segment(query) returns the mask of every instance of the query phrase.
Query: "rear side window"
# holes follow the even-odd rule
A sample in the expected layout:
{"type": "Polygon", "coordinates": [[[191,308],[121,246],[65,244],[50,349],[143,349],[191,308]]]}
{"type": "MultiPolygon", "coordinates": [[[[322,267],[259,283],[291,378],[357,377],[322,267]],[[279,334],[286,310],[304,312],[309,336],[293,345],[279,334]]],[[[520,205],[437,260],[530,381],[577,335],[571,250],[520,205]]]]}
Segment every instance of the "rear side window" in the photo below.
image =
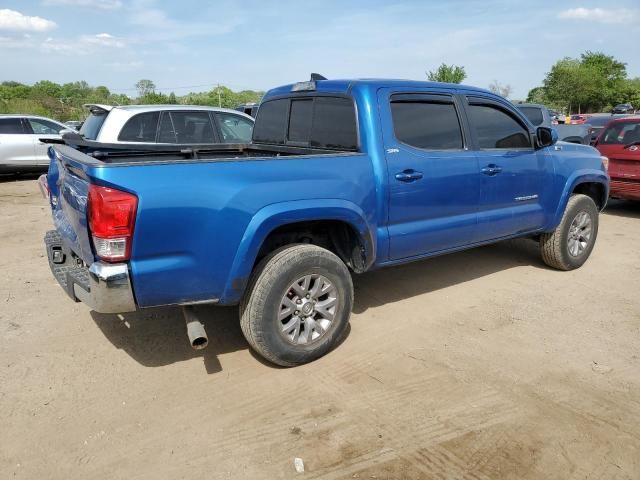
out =
{"type": "Polygon", "coordinates": [[[21,119],[17,118],[0,118],[0,134],[23,134],[25,133],[21,119]]]}
{"type": "Polygon", "coordinates": [[[500,108],[489,105],[471,104],[469,107],[471,124],[475,130],[479,144],[480,149],[498,149],[529,148],[532,146],[528,131],[516,120],[511,116],[500,108]]]}
{"type": "Polygon", "coordinates": [[[530,107],[517,107],[527,118],[534,126],[539,126],[543,123],[544,119],[543,118],[543,114],[540,108],[530,107]]]}
{"type": "Polygon", "coordinates": [[[171,116],[177,139],[177,144],[215,143],[215,137],[213,128],[210,117],[208,112],[197,112],[193,111],[179,112],[173,111],[171,116]]]}
{"type": "Polygon", "coordinates": [[[148,112],[135,115],[125,123],[118,137],[118,141],[137,142],[141,142],[154,143],[156,140],[156,135],[160,113],[161,112],[148,112]]]}
{"type": "Polygon", "coordinates": [[[176,135],[173,126],[170,114],[166,112],[162,114],[158,136],[158,143],[176,143],[176,135]]]}
{"type": "Polygon", "coordinates": [[[394,101],[392,96],[391,108],[395,135],[399,141],[414,147],[424,149],[461,149],[463,145],[462,133],[457,113],[453,103],[440,103],[407,99],[400,101],[394,101]]]}
{"type": "Polygon", "coordinates": [[[92,112],[87,118],[81,127],[79,133],[84,136],[84,138],[91,140],[96,140],[103,124],[107,116],[108,112],[97,110],[99,111],[92,112]]]}
{"type": "Polygon", "coordinates": [[[28,121],[35,135],[36,134],[46,135],[53,134],[57,134],[66,128],[49,121],[40,119],[33,119],[29,118],[28,121]]]}
{"type": "Polygon", "coordinates": [[[224,143],[250,143],[251,141],[253,126],[253,122],[241,116],[227,113],[218,113],[216,114],[221,136],[221,141],[224,143]]]}
{"type": "Polygon", "coordinates": [[[253,132],[253,141],[257,143],[261,143],[281,145],[285,143],[285,130],[287,122],[288,99],[280,99],[271,101],[261,104],[257,114],[256,123],[253,132]]]}

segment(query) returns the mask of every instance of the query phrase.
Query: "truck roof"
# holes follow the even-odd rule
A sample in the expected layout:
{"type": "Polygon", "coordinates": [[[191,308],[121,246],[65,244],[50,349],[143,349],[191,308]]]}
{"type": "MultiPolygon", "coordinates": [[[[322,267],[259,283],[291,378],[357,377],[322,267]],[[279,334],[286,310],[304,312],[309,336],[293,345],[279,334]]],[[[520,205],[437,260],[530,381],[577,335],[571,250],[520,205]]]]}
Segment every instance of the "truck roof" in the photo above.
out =
{"type": "MultiPolygon", "coordinates": [[[[361,87],[377,89],[380,88],[444,88],[452,90],[470,92],[476,92],[490,95],[503,100],[504,98],[488,90],[466,85],[447,83],[398,79],[388,79],[364,78],[362,79],[348,79],[316,80],[315,92],[326,92],[346,94],[353,89],[357,89],[361,87]]],[[[293,87],[300,82],[297,82],[272,89],[267,92],[264,98],[291,93],[293,87]]]]}

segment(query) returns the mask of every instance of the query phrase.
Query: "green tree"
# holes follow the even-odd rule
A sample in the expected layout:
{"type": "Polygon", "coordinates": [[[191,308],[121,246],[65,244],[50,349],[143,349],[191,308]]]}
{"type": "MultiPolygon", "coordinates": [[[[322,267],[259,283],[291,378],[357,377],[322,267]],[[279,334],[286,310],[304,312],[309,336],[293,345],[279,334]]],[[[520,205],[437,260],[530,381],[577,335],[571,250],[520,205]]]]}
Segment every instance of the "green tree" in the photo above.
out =
{"type": "Polygon", "coordinates": [[[142,79],[135,84],[135,88],[137,89],[139,97],[143,97],[148,94],[155,92],[156,87],[154,82],[150,80],[146,79],[142,79]]]}
{"type": "Polygon", "coordinates": [[[460,84],[467,76],[463,66],[449,65],[442,63],[436,70],[427,72],[427,78],[431,81],[460,84]]]}
{"type": "Polygon", "coordinates": [[[178,104],[176,96],[174,92],[171,92],[168,97],[168,103],[171,104],[178,104]]]}

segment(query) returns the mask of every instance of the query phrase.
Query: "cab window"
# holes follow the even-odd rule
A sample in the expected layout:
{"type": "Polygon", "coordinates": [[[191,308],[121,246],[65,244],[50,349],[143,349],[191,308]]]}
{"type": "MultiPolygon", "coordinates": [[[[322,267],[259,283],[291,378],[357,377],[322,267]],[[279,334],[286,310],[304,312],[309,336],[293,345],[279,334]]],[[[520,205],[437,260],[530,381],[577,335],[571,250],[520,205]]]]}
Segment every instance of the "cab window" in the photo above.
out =
{"type": "Polygon", "coordinates": [[[487,104],[475,104],[471,103],[469,106],[469,114],[472,128],[475,130],[477,140],[481,149],[505,149],[532,148],[531,138],[528,131],[524,126],[508,113],[498,106],[487,104]]]}

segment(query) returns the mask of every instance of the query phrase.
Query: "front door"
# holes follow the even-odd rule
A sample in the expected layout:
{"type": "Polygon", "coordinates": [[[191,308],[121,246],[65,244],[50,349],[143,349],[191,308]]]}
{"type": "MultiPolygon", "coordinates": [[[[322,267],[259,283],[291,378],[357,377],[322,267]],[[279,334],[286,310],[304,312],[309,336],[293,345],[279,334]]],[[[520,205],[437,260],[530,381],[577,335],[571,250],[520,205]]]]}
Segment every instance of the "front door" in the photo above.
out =
{"type": "Polygon", "coordinates": [[[507,107],[491,99],[479,97],[467,97],[465,106],[481,173],[481,197],[478,215],[478,241],[487,241],[541,228],[545,223],[544,202],[549,202],[553,183],[553,166],[551,156],[544,150],[536,150],[528,127],[518,115],[507,107]]]}
{"type": "Polygon", "coordinates": [[[379,92],[379,104],[384,110],[381,115],[383,130],[389,189],[388,229],[390,246],[389,255],[391,261],[433,253],[470,244],[476,232],[477,209],[480,197],[480,176],[476,154],[467,148],[468,140],[461,113],[461,107],[450,93],[438,90],[401,92],[384,89],[379,92]]]}

